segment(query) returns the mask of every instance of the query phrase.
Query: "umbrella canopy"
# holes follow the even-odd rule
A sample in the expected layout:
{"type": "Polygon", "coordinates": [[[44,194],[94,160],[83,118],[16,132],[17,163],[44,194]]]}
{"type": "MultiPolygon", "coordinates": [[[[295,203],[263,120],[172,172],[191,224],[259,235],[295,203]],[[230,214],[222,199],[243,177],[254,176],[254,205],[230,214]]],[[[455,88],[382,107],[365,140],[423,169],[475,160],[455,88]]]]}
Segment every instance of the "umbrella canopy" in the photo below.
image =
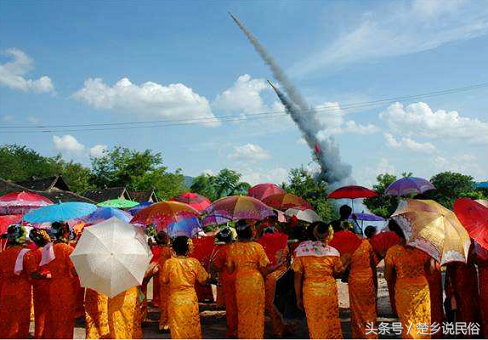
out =
{"type": "Polygon", "coordinates": [[[488,208],[488,200],[476,200],[476,202],[488,208]]]}
{"type": "Polygon", "coordinates": [[[53,222],[61,222],[79,218],[89,215],[97,209],[95,205],[89,203],[75,202],[66,202],[51,205],[39,208],[30,212],[24,216],[24,220],[28,222],[34,223],[53,222]]]}
{"type": "Polygon", "coordinates": [[[81,219],[87,224],[96,224],[102,222],[111,218],[115,217],[123,221],[128,222],[133,218],[129,213],[119,209],[110,207],[99,207],[96,211],[81,219]]]}
{"type": "Polygon", "coordinates": [[[248,195],[257,199],[262,200],[265,198],[274,194],[284,194],[285,192],[283,189],[276,185],[271,183],[261,183],[263,184],[259,184],[252,187],[248,190],[248,195]]]}
{"type": "Polygon", "coordinates": [[[196,236],[202,229],[199,219],[196,216],[185,213],[180,213],[175,216],[168,215],[156,223],[157,230],[165,230],[169,237],[173,238],[179,236],[186,236],[191,238],[196,236]]]}
{"type": "Polygon", "coordinates": [[[363,198],[372,198],[378,196],[376,192],[367,188],[360,186],[346,186],[338,189],[329,194],[328,198],[338,199],[342,199],[346,198],[350,199],[363,198]]]}
{"type": "Polygon", "coordinates": [[[479,245],[488,250],[488,208],[479,203],[468,198],[462,198],[455,201],[454,206],[454,211],[456,215],[468,232],[471,238],[475,240],[479,245]]]}
{"type": "Polygon", "coordinates": [[[210,215],[205,217],[202,221],[202,226],[204,227],[212,225],[218,225],[225,224],[230,221],[230,219],[224,216],[220,215],[217,215],[213,214],[215,215],[210,215]]]}
{"type": "Polygon", "coordinates": [[[141,285],[152,256],[146,237],[141,229],[114,217],[85,229],[74,251],[70,256],[81,281],[81,286],[90,288],[109,297],[113,297],[132,287],[141,285]]]}
{"type": "Polygon", "coordinates": [[[246,219],[255,220],[261,220],[271,216],[276,216],[272,209],[262,202],[252,197],[246,196],[229,196],[220,199],[212,203],[205,211],[209,215],[215,215],[213,214],[224,216],[232,220],[246,219]]]}
{"type": "Polygon", "coordinates": [[[396,221],[403,231],[406,238],[407,244],[422,250],[434,258],[442,265],[451,262],[462,262],[466,263],[471,242],[468,233],[454,213],[433,200],[420,200],[408,199],[400,202],[399,206],[391,218],[396,221]]]}
{"type": "Polygon", "coordinates": [[[351,231],[340,231],[335,233],[334,234],[332,239],[329,243],[329,246],[335,248],[339,251],[341,255],[348,253],[352,254],[362,243],[362,239],[351,231]]]}
{"type": "Polygon", "coordinates": [[[276,194],[269,196],[262,200],[267,205],[276,209],[284,210],[291,208],[314,209],[307,201],[293,194],[287,193],[283,193],[281,194],[276,194]]]}
{"type": "Polygon", "coordinates": [[[34,193],[27,192],[21,191],[23,192],[12,192],[7,194],[0,197],[0,213],[9,214],[23,214],[28,210],[37,208],[53,204],[53,202],[47,198],[41,195],[34,193]]]}
{"type": "Polygon", "coordinates": [[[488,181],[484,182],[476,183],[476,187],[479,188],[488,188],[488,181]]]}
{"type": "Polygon", "coordinates": [[[369,239],[371,245],[377,256],[381,259],[385,257],[387,250],[391,247],[400,243],[401,241],[400,237],[396,233],[389,231],[384,231],[375,235],[369,239]]]}
{"type": "Polygon", "coordinates": [[[199,212],[190,206],[184,203],[173,201],[163,201],[155,204],[143,209],[133,217],[131,223],[150,224],[158,221],[168,217],[176,217],[180,213],[187,213],[195,216],[199,216],[199,212]]]}
{"type": "Polygon", "coordinates": [[[187,204],[196,210],[200,212],[204,210],[209,206],[210,206],[211,202],[209,199],[201,195],[194,193],[185,193],[173,198],[172,197],[171,201],[176,201],[187,204]]]}
{"type": "Polygon", "coordinates": [[[97,204],[100,207],[109,207],[123,209],[131,208],[136,206],[140,204],[138,202],[125,199],[117,198],[119,199],[114,199],[105,201],[97,204]]]}
{"type": "Polygon", "coordinates": [[[149,206],[153,204],[152,202],[144,202],[140,203],[136,206],[127,210],[127,212],[134,216],[138,213],[143,209],[148,207],[149,206]]]}
{"type": "Polygon", "coordinates": [[[0,235],[6,233],[9,226],[13,224],[16,224],[20,222],[22,218],[22,215],[2,215],[4,216],[0,216],[0,235]]]}
{"type": "Polygon", "coordinates": [[[288,239],[288,235],[283,233],[275,232],[277,233],[266,233],[259,238],[257,242],[262,245],[266,254],[272,265],[276,264],[277,260],[277,257],[282,256],[284,248],[287,246],[288,239]]]}
{"type": "Polygon", "coordinates": [[[364,213],[353,213],[351,216],[353,220],[366,221],[385,221],[385,219],[383,217],[372,214],[364,213]]]}
{"type": "Polygon", "coordinates": [[[310,223],[316,222],[318,221],[322,221],[322,220],[318,214],[313,210],[309,209],[303,209],[305,210],[294,208],[290,208],[285,211],[285,215],[290,216],[296,216],[297,219],[303,221],[310,223]]]}
{"type": "Polygon", "coordinates": [[[423,193],[430,190],[434,190],[436,188],[430,182],[425,179],[414,177],[406,177],[398,180],[394,182],[388,186],[385,192],[386,195],[395,196],[402,196],[412,194],[418,194],[423,193]]]}

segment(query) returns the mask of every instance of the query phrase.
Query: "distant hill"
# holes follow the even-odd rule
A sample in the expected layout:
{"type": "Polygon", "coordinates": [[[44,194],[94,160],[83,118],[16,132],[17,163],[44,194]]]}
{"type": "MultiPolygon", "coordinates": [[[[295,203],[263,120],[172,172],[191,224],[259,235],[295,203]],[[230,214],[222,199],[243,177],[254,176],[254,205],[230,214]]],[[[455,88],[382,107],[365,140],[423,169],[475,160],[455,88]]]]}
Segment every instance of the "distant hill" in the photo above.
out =
{"type": "Polygon", "coordinates": [[[184,180],[185,184],[188,188],[190,188],[193,182],[193,177],[188,176],[184,176],[184,180]]]}

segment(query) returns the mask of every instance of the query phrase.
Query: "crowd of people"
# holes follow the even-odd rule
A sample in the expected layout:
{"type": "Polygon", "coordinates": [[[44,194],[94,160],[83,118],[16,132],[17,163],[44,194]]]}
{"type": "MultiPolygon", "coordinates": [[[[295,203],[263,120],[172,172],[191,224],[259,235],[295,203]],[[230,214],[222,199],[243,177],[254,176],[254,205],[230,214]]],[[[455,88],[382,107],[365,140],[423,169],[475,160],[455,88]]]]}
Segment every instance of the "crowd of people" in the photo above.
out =
{"type": "Polygon", "coordinates": [[[218,249],[207,267],[192,256],[193,244],[191,237],[179,236],[172,239],[163,231],[158,232],[151,244],[157,255],[147,269],[143,283],[114,297],[108,297],[94,290],[81,288],[74,266],[70,258],[76,238],[67,223],[53,223],[50,231],[34,228],[28,233],[22,225],[12,225],[8,228],[6,249],[0,253],[0,338],[30,338],[29,327],[33,315],[35,327],[34,338],[73,338],[76,317],[84,316],[86,321],[86,338],[142,338],[142,322],[147,316],[147,283],[154,277],[156,295],[152,298],[160,308],[159,330],[170,333],[172,338],[202,338],[199,308],[199,297],[204,286],[217,285],[218,299],[225,306],[228,338],[264,338],[265,314],[269,316],[273,336],[280,338],[294,335],[299,324],[296,320],[284,317],[275,304],[276,283],[287,273],[293,272],[293,285],[289,288],[295,292],[296,310],[304,312],[310,338],[343,338],[338,301],[337,278],[347,282],[349,291],[352,338],[378,338],[377,305],[377,265],[384,259],[384,275],[389,284],[392,310],[398,315],[402,338],[442,338],[444,322],[460,322],[474,329],[465,335],[472,338],[476,327],[484,337],[488,337],[488,263],[471,251],[468,263],[454,262],[447,265],[444,285],[440,264],[424,252],[407,245],[403,230],[391,219],[387,228],[398,236],[398,242],[384,253],[376,252],[370,241],[377,234],[374,227],[366,228],[364,234],[350,219],[351,209],[345,205],[340,210],[341,218],[330,223],[319,222],[301,224],[287,242],[271,256],[257,240],[267,234],[284,234],[292,222],[280,223],[274,216],[263,221],[238,220],[232,227],[226,226],[217,230],[214,235],[218,249]],[[350,253],[341,253],[330,244],[339,233],[355,233],[359,245],[350,253]]]}

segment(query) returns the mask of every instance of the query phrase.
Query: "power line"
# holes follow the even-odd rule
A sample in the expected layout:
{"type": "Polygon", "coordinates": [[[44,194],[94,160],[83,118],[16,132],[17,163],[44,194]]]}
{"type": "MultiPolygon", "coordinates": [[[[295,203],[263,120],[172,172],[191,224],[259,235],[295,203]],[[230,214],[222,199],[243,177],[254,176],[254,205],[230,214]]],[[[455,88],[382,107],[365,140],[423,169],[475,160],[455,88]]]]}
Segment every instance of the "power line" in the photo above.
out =
{"type": "MultiPolygon", "coordinates": [[[[181,119],[142,121],[131,121],[125,122],[103,123],[75,124],[39,125],[31,126],[9,125],[0,125],[0,129],[22,129],[13,131],[2,131],[2,133],[41,133],[64,132],[116,130],[148,128],[182,126],[206,123],[209,124],[213,123],[243,121],[261,119],[266,119],[279,117],[287,115],[286,111],[269,111],[267,112],[252,113],[247,116],[241,117],[233,115],[195,118],[191,119],[181,119]]],[[[299,111],[304,114],[314,111],[317,112],[334,112],[351,111],[371,107],[375,107],[396,101],[402,101],[410,99],[419,99],[470,91],[484,87],[488,87],[488,83],[482,83],[473,85],[430,92],[420,94],[403,96],[346,104],[340,107],[319,107],[299,111]]]]}

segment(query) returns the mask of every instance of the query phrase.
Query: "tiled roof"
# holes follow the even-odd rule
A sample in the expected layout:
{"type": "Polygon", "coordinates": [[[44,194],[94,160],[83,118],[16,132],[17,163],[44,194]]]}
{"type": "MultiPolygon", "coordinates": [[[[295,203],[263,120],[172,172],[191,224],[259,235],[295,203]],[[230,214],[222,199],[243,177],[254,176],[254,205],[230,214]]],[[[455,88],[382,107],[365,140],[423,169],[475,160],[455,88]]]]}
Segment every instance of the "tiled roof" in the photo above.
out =
{"type": "Polygon", "coordinates": [[[154,191],[155,190],[146,190],[144,191],[130,191],[129,193],[132,200],[138,202],[148,202],[146,201],[152,202],[156,202],[159,200],[158,199],[154,191]]]}
{"type": "Polygon", "coordinates": [[[86,191],[83,196],[84,196],[98,203],[108,200],[120,198],[131,199],[131,198],[125,187],[113,187],[115,188],[98,189],[86,191]]]}
{"type": "Polygon", "coordinates": [[[57,189],[67,191],[69,191],[69,188],[62,178],[61,176],[53,176],[45,178],[32,178],[34,179],[18,182],[16,183],[30,190],[40,190],[44,191],[53,189],[57,189]]]}

